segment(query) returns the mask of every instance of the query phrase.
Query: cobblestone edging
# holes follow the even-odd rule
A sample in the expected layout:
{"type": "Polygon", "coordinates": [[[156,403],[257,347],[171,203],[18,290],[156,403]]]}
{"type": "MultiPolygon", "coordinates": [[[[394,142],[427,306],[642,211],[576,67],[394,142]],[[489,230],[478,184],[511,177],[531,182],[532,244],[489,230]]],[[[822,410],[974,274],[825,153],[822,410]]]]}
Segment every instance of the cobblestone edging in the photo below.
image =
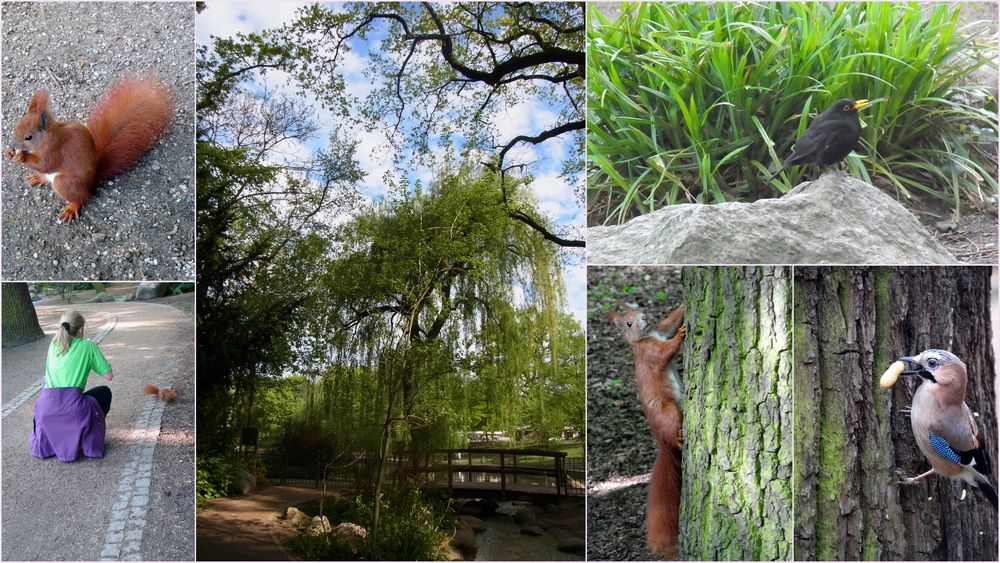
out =
{"type": "Polygon", "coordinates": [[[112,515],[100,555],[101,560],[141,560],[141,541],[146,522],[146,514],[148,509],[153,457],[160,430],[165,404],[158,396],[147,396],[145,405],[136,418],[132,431],[126,441],[132,443],[131,461],[126,464],[118,481],[117,496],[112,507],[112,515]]]}

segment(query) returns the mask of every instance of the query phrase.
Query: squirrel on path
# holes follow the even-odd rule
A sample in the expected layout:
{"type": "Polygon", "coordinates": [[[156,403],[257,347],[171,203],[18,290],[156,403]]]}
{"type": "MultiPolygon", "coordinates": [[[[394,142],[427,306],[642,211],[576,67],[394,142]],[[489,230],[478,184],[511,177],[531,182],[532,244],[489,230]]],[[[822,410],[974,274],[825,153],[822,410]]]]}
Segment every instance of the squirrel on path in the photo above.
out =
{"type": "Polygon", "coordinates": [[[160,399],[167,403],[168,403],[176,399],[178,395],[177,391],[165,388],[161,389],[151,384],[146,384],[143,389],[143,393],[149,395],[159,395],[160,399]]]}
{"type": "Polygon", "coordinates": [[[633,350],[638,390],[644,413],[659,449],[651,474],[646,518],[647,542],[653,554],[670,559],[676,559],[681,487],[682,412],[680,404],[681,391],[676,371],[670,364],[679,351],[687,331],[684,321],[684,305],[680,306],[654,327],[649,324],[644,313],[635,306],[619,302],[625,311],[622,315],[611,310],[610,317],[633,350]]]}
{"type": "Polygon", "coordinates": [[[172,97],[168,89],[151,78],[128,77],[116,83],[91,111],[86,125],[71,121],[57,121],[50,109],[48,92],[43,89],[36,91],[29,102],[26,113],[13,128],[10,145],[4,149],[4,155],[14,162],[21,162],[33,171],[28,175],[27,183],[32,186],[50,183],[55,191],[68,202],[58,217],[68,223],[79,218],[79,209],[94,193],[96,185],[128,170],[158,139],[169,124],[174,114],[172,97]]]}

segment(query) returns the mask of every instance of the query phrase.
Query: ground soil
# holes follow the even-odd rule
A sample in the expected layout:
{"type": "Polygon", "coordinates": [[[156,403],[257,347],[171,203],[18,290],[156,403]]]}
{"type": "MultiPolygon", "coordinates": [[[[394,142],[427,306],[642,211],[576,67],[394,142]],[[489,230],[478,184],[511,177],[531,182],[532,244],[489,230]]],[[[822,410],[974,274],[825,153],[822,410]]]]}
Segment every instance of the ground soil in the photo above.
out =
{"type": "Polygon", "coordinates": [[[4,158],[2,166],[2,267],[5,280],[194,280],[195,220],[194,146],[195,48],[193,3],[86,3],[3,3],[3,75],[2,142],[22,115],[33,92],[41,88],[49,89],[51,109],[58,119],[85,122],[91,108],[115,81],[127,75],[155,75],[173,90],[177,114],[163,136],[129,171],[97,188],[96,195],[82,207],[78,221],[68,225],[57,219],[65,203],[50,187],[28,187],[25,181],[27,169],[4,158]]]}
{"type": "MultiPolygon", "coordinates": [[[[646,546],[644,520],[648,477],[656,455],[656,448],[642,410],[635,381],[632,352],[606,315],[619,299],[637,305],[657,321],[682,302],[679,268],[607,267],[589,267],[588,271],[587,382],[588,434],[587,438],[588,488],[588,560],[654,560],[646,546]]],[[[678,356],[677,364],[683,381],[683,358],[678,356]]]]}

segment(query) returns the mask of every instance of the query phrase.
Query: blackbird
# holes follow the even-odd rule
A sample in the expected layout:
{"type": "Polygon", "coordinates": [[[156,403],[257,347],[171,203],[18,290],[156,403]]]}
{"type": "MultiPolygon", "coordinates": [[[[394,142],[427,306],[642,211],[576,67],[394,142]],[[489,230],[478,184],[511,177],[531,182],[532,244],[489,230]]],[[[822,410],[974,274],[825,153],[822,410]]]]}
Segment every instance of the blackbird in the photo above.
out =
{"type": "Polygon", "coordinates": [[[813,120],[805,132],[795,143],[792,155],[786,159],[782,167],[768,178],[768,182],[791,165],[813,163],[825,166],[839,162],[855,149],[860,138],[861,128],[856,111],[867,104],[869,100],[864,99],[856,101],[848,99],[839,99],[828,109],[813,120]]]}

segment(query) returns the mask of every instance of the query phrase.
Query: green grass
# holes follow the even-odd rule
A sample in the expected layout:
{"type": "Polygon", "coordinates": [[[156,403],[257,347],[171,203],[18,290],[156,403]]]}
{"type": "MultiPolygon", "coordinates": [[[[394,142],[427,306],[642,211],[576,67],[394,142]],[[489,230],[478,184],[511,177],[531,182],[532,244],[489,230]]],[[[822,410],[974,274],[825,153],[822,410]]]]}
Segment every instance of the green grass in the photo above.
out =
{"type": "Polygon", "coordinates": [[[610,22],[592,4],[589,8],[588,75],[588,136],[590,223],[619,222],[665,205],[689,201],[707,203],[773,197],[817,173],[813,167],[793,167],[769,183],[764,181],[790,153],[795,140],[808,126],[810,119],[840,98],[880,100],[860,111],[863,129],[862,148],[845,161],[854,176],[882,187],[900,199],[928,196],[949,203],[957,213],[963,204],[977,205],[996,192],[997,101],[984,90],[970,85],[970,74],[985,66],[995,68],[981,22],[964,26],[957,21],[961,5],[866,3],[813,4],[793,3],[762,4],[625,4],[619,19],[610,22]]]}
{"type": "Polygon", "coordinates": [[[568,458],[584,458],[584,449],[583,440],[578,441],[549,441],[548,448],[552,450],[566,452],[568,458]]]}

